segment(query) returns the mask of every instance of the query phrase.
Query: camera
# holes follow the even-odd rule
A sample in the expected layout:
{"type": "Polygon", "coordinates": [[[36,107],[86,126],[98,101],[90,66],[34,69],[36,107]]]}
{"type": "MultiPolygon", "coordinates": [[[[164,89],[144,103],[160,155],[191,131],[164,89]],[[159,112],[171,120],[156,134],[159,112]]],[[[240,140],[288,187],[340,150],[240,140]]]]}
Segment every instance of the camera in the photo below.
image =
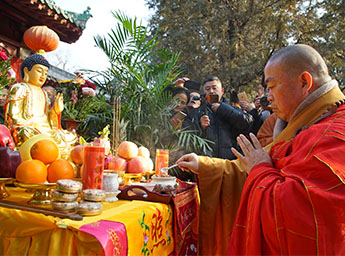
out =
{"type": "Polygon", "coordinates": [[[264,96],[260,98],[260,102],[261,106],[266,107],[270,105],[272,103],[268,101],[267,96],[264,96]]]}
{"type": "Polygon", "coordinates": [[[190,90],[192,90],[199,91],[200,89],[201,83],[196,81],[188,80],[185,82],[184,83],[184,87],[190,90]]]}
{"type": "Polygon", "coordinates": [[[210,104],[214,103],[218,103],[219,101],[219,96],[216,94],[207,94],[203,93],[202,95],[201,93],[200,99],[202,103],[210,103],[210,104]]]}
{"type": "Polygon", "coordinates": [[[206,94],[206,102],[211,103],[211,104],[214,103],[218,103],[219,101],[219,96],[216,94],[206,94]]]}

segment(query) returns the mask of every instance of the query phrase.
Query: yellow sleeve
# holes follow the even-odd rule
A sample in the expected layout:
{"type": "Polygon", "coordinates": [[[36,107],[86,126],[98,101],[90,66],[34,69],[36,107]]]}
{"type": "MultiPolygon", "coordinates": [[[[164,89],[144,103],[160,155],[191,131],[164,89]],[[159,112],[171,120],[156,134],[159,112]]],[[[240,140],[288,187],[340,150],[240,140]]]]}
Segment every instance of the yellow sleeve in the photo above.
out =
{"type": "Polygon", "coordinates": [[[199,171],[198,182],[200,194],[200,225],[199,229],[200,245],[200,255],[226,255],[227,243],[223,241],[229,241],[240,201],[242,191],[247,175],[240,164],[239,160],[229,160],[199,156],[199,171]]]}

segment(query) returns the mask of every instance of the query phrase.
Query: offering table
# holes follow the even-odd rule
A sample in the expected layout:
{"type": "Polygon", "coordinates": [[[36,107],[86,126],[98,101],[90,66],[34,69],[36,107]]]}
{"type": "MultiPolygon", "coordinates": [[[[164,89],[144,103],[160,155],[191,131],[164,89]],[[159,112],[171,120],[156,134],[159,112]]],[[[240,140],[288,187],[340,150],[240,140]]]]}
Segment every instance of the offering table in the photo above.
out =
{"type": "MultiPolygon", "coordinates": [[[[196,255],[197,242],[197,234],[191,230],[197,230],[197,222],[195,218],[197,209],[189,209],[190,206],[197,207],[195,199],[191,204],[185,204],[187,195],[182,193],[182,197],[175,196],[180,201],[178,209],[172,204],[167,204],[136,200],[121,200],[111,203],[103,202],[103,211],[101,215],[85,217],[80,221],[66,219],[25,211],[0,207],[0,255],[115,255],[167,255],[180,254],[182,250],[190,255],[196,255]]],[[[25,204],[32,195],[20,188],[8,187],[7,189],[11,195],[3,201],[25,204]]]]}

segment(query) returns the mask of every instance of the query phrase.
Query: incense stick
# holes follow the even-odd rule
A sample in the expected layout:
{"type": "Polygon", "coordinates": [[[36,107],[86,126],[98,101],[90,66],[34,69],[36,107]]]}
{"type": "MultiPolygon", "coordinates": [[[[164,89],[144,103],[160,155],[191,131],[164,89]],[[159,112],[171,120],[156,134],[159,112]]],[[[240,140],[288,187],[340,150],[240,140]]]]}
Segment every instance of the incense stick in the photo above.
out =
{"type": "Polygon", "coordinates": [[[115,154],[115,137],[116,135],[115,136],[116,128],[116,121],[115,117],[116,113],[115,114],[116,110],[115,112],[116,97],[114,95],[113,104],[113,129],[112,144],[112,153],[115,154]]]}
{"type": "Polygon", "coordinates": [[[119,145],[120,137],[120,123],[121,105],[121,101],[120,97],[116,96],[114,96],[113,113],[113,143],[112,150],[114,155],[119,145]]]}

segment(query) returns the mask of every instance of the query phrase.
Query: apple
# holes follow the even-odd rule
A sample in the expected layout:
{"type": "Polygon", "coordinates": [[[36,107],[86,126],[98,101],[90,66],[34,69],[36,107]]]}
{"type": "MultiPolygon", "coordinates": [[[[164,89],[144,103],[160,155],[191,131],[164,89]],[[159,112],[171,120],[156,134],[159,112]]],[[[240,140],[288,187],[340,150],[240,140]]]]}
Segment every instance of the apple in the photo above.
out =
{"type": "Polygon", "coordinates": [[[148,164],[147,160],[143,157],[142,156],[138,156],[134,158],[133,158],[128,161],[128,173],[146,173],[148,170],[148,164]]]}
{"type": "Polygon", "coordinates": [[[18,151],[14,151],[9,147],[0,147],[0,177],[9,178],[15,178],[15,173],[18,166],[22,161],[21,155],[18,151]]]}
{"type": "Polygon", "coordinates": [[[142,156],[146,158],[150,158],[150,154],[149,150],[145,147],[144,146],[140,146],[138,149],[138,156],[142,156]]]}
{"type": "Polygon", "coordinates": [[[132,142],[128,141],[123,141],[119,146],[117,150],[117,155],[121,157],[126,159],[130,159],[135,157],[138,156],[138,148],[136,144],[132,142]]]}
{"type": "Polygon", "coordinates": [[[109,164],[109,169],[117,171],[127,171],[127,160],[119,156],[116,156],[112,158],[110,163],[109,164]]]}
{"type": "Polygon", "coordinates": [[[149,172],[153,170],[154,166],[153,162],[151,158],[145,158],[147,161],[148,166],[148,170],[149,172]]]}
{"type": "Polygon", "coordinates": [[[70,156],[72,160],[75,164],[83,164],[84,158],[84,145],[77,145],[71,150],[70,155],[70,156]]]}

